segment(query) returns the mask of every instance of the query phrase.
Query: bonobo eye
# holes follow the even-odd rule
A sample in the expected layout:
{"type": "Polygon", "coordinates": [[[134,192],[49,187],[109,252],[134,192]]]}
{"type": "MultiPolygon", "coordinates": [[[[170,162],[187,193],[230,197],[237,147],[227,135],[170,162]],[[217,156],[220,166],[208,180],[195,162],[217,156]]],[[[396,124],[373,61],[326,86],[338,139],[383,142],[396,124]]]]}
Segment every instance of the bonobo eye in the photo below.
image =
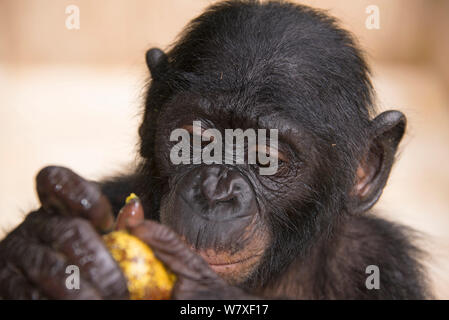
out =
{"type": "Polygon", "coordinates": [[[277,158],[278,165],[280,166],[284,163],[288,163],[288,159],[286,155],[284,153],[277,149],[273,147],[269,147],[265,145],[258,145],[254,147],[253,146],[252,150],[255,150],[257,154],[256,160],[259,167],[268,167],[272,164],[268,161],[265,163],[261,163],[260,160],[261,156],[264,157],[277,158]]]}
{"type": "Polygon", "coordinates": [[[187,130],[190,134],[192,138],[194,135],[199,136],[201,143],[202,147],[204,147],[214,140],[214,137],[209,135],[206,132],[205,134],[206,129],[202,127],[195,127],[191,125],[185,125],[181,128],[187,130]]]}

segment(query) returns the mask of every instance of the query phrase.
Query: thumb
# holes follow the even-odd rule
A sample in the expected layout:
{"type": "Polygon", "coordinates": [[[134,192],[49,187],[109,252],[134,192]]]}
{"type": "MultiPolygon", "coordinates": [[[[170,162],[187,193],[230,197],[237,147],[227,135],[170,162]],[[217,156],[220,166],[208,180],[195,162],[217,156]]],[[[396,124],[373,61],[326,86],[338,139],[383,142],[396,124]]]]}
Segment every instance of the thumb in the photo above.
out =
{"type": "Polygon", "coordinates": [[[216,273],[212,270],[204,259],[193,251],[188,246],[173,230],[166,226],[151,220],[146,220],[139,224],[128,229],[130,233],[144,242],[153,250],[156,257],[160,260],[174,273],[180,278],[183,278],[196,281],[207,278],[213,279],[217,277],[216,273]]]}
{"type": "Polygon", "coordinates": [[[127,197],[125,204],[122,208],[119,213],[116,221],[115,230],[123,230],[137,225],[144,221],[144,213],[142,205],[140,199],[133,193],[127,197]]]}

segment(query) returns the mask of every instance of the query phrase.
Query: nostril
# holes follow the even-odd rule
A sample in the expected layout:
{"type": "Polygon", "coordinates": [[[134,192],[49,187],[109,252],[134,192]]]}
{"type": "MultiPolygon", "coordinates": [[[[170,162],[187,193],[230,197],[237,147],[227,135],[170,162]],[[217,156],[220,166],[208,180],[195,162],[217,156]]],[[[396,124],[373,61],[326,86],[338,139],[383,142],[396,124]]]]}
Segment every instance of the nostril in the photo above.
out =
{"type": "Polygon", "coordinates": [[[201,175],[200,190],[203,201],[208,204],[209,208],[213,208],[219,204],[235,205],[239,199],[239,195],[243,192],[242,178],[238,172],[229,170],[229,168],[224,168],[211,167],[204,169],[201,175]]]}
{"type": "Polygon", "coordinates": [[[233,203],[235,200],[235,196],[231,196],[229,197],[224,199],[220,199],[216,200],[216,203],[233,203]]]}
{"type": "Polygon", "coordinates": [[[223,196],[217,195],[213,197],[207,198],[208,203],[210,207],[217,206],[215,205],[222,204],[231,204],[235,203],[236,198],[234,195],[230,194],[231,195],[227,195],[223,196]]]}

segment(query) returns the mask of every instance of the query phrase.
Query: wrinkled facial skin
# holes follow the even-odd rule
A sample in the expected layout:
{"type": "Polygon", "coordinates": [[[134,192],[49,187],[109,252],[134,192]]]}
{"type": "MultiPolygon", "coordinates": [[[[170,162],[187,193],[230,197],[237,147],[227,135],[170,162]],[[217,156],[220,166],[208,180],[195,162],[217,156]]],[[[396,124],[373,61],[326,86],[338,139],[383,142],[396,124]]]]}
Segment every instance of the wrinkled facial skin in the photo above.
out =
{"type": "MultiPolygon", "coordinates": [[[[308,170],[298,156],[299,144],[294,145],[289,141],[305,141],[297,138],[298,133],[291,129],[287,121],[281,122],[280,115],[259,117],[259,126],[252,127],[256,129],[265,122],[272,125],[262,127],[269,129],[278,129],[280,134],[279,149],[283,156],[276,174],[267,176],[259,175],[258,165],[202,164],[172,164],[169,156],[171,148],[177,143],[169,141],[170,133],[173,129],[187,127],[194,120],[200,120],[203,126],[220,130],[227,128],[235,128],[231,123],[224,121],[207,111],[210,104],[185,94],[164,108],[158,123],[164,123],[157,135],[156,152],[160,173],[168,182],[167,191],[163,194],[160,209],[161,222],[173,228],[189,246],[202,256],[217,273],[231,284],[242,284],[259,268],[273,242],[275,231],[272,227],[281,223],[288,224],[288,214],[283,207],[300,200],[307,198],[307,182],[308,170]]],[[[249,128],[254,123],[244,123],[245,117],[241,114],[240,128],[249,128]]]]}

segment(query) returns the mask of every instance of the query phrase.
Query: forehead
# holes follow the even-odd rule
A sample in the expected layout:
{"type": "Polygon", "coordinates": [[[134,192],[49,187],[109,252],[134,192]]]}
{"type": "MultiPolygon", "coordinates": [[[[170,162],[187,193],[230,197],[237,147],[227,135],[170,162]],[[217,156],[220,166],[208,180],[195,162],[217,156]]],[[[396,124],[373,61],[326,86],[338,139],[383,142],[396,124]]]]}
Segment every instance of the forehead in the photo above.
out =
{"type": "Polygon", "coordinates": [[[312,131],[318,125],[312,123],[319,115],[312,108],[304,106],[297,97],[289,92],[284,92],[280,89],[259,85],[253,85],[241,87],[217,87],[210,85],[205,88],[197,86],[193,89],[185,90],[174,95],[164,108],[172,119],[192,120],[196,118],[211,121],[213,125],[225,128],[254,128],[277,129],[282,133],[287,132],[291,133],[312,131]]]}

